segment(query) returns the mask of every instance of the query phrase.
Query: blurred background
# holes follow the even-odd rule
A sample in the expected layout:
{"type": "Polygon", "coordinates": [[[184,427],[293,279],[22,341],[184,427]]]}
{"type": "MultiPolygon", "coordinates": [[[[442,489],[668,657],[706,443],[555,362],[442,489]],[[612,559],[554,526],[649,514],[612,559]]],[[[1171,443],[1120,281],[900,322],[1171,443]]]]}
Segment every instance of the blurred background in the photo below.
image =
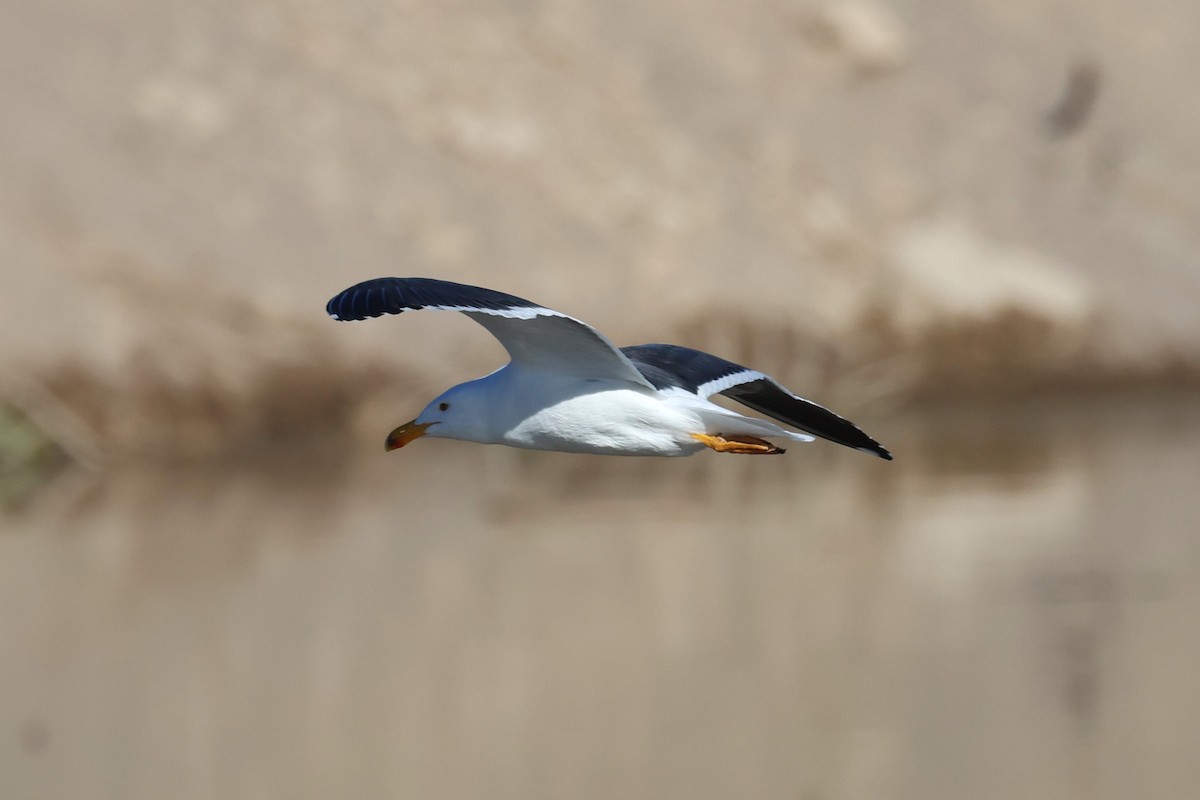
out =
{"type": "Polygon", "coordinates": [[[400,0],[46,0],[7,4],[0,32],[0,243],[0,796],[7,798],[793,798],[1192,798],[1200,796],[1200,426],[1199,107],[1186,80],[1200,69],[1200,6],[1188,0],[864,0],[404,2],[400,0]],[[429,441],[385,456],[382,438],[447,386],[496,368],[504,354],[481,329],[454,315],[424,314],[340,326],[324,317],[324,301],[352,282],[383,275],[424,275],[495,287],[585,318],[620,343],[675,341],[751,364],[857,421],[897,455],[891,464],[824,442],[793,448],[786,458],[607,459],[429,441]]]}

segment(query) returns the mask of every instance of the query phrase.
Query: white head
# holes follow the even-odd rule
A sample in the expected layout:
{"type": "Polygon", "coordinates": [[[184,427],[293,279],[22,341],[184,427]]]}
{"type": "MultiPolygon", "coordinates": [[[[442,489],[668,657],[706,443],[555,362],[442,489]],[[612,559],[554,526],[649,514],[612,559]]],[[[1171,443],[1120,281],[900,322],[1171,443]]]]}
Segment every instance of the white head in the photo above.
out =
{"type": "Polygon", "coordinates": [[[479,385],[479,381],[471,381],[453,387],[429,403],[417,418],[393,430],[386,439],[386,449],[390,451],[404,446],[414,440],[421,437],[444,438],[485,443],[493,441],[487,430],[489,404],[479,385]]]}

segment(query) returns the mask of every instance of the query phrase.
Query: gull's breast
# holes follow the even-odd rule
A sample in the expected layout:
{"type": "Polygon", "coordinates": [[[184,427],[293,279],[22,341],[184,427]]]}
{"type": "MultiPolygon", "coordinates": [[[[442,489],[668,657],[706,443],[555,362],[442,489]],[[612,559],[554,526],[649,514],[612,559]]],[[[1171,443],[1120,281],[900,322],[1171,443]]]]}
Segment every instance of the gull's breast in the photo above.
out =
{"type": "Polygon", "coordinates": [[[596,391],[574,394],[523,411],[501,437],[503,444],[517,447],[582,453],[669,456],[688,455],[704,448],[690,434],[704,430],[702,421],[691,411],[665,403],[655,394],[639,389],[601,388],[596,391]]]}

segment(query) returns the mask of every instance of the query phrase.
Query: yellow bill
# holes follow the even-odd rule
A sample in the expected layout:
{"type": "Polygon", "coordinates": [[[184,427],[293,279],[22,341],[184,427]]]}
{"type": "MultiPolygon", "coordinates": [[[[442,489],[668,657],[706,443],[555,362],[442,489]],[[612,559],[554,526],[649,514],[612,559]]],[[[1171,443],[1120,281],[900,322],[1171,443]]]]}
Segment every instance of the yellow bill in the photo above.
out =
{"type": "Polygon", "coordinates": [[[414,420],[397,427],[388,435],[385,446],[387,451],[398,449],[425,435],[426,431],[433,423],[418,423],[414,420]]]}

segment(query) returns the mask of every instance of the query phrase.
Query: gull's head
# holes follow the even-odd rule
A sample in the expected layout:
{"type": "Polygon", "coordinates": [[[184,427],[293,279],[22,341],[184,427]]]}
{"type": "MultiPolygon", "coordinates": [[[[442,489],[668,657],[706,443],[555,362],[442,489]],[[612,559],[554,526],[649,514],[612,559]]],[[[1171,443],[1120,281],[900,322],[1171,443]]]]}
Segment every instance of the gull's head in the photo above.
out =
{"type": "Polygon", "coordinates": [[[486,405],[474,381],[453,387],[429,403],[417,418],[393,430],[386,439],[386,450],[391,451],[400,448],[421,437],[456,439],[468,441],[488,442],[483,429],[486,405]]]}

